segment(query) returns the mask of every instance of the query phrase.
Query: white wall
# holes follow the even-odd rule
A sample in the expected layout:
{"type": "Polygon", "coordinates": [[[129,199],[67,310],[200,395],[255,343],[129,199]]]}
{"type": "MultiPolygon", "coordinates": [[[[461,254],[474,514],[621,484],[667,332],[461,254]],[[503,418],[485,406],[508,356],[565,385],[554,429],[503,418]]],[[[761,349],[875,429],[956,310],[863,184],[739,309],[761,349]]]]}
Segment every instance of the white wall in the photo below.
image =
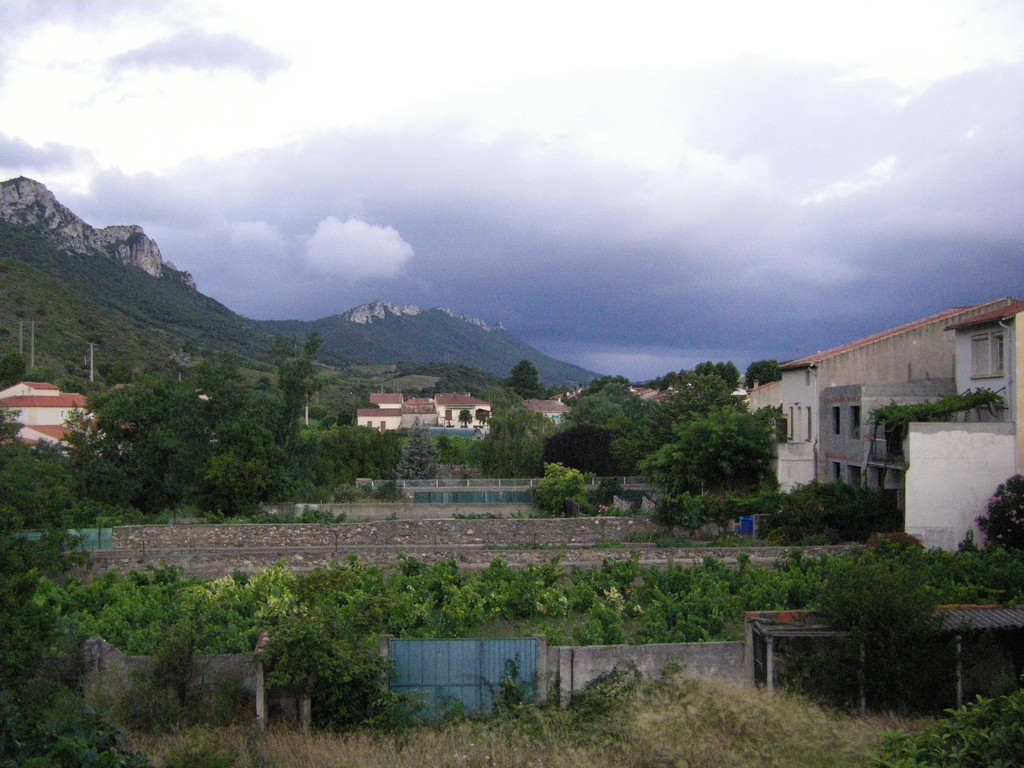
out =
{"type": "Polygon", "coordinates": [[[954,550],[970,529],[981,542],[975,519],[985,512],[987,503],[997,486],[1015,473],[1015,425],[1007,423],[912,423],[909,432],[907,454],[905,530],[923,541],[926,546],[954,550]]]}

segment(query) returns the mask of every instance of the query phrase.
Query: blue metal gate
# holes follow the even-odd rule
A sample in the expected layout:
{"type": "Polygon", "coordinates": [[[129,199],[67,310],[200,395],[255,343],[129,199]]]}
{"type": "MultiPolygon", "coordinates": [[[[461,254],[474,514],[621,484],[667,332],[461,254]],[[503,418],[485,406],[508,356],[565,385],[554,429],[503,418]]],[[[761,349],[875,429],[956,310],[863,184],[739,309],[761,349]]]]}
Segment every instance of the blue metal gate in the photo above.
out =
{"type": "Polygon", "coordinates": [[[540,641],[536,638],[501,639],[389,640],[388,653],[393,662],[391,688],[395,693],[410,694],[422,703],[424,716],[435,718],[459,709],[472,714],[485,714],[493,711],[496,697],[503,686],[517,686],[519,694],[531,700],[536,695],[540,641]]]}

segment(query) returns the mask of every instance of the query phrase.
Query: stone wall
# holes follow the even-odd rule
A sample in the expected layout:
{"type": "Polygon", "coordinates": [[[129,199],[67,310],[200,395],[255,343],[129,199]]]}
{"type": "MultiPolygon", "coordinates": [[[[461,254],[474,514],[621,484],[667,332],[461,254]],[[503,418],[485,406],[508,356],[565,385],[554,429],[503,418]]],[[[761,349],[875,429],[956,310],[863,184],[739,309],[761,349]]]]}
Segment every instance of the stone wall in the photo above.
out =
{"type": "MultiPolygon", "coordinates": [[[[700,564],[709,556],[729,566],[737,565],[741,557],[747,557],[752,564],[770,567],[792,549],[780,547],[748,548],[658,548],[641,545],[624,545],[611,548],[561,547],[555,546],[524,549],[497,549],[480,546],[454,547],[439,544],[435,546],[386,546],[291,548],[220,548],[185,550],[165,549],[96,551],[90,554],[79,575],[87,579],[109,571],[141,571],[167,566],[180,568],[186,576],[204,579],[228,576],[234,573],[256,573],[278,564],[297,572],[306,572],[335,563],[343,563],[356,556],[362,564],[385,567],[396,564],[401,557],[408,557],[427,563],[453,559],[462,570],[482,569],[498,558],[513,567],[548,564],[557,558],[562,567],[592,568],[601,566],[605,560],[624,561],[637,557],[641,566],[654,567],[672,564],[687,566],[700,564]]],[[[850,546],[800,548],[809,557],[850,551],[850,546]]]]}
{"type": "Polygon", "coordinates": [[[263,506],[264,511],[271,515],[298,514],[304,511],[319,511],[328,513],[347,522],[367,522],[371,521],[427,519],[527,517],[536,514],[537,510],[533,505],[525,503],[457,503],[453,504],[433,503],[334,503],[312,504],[286,503],[263,506]]]}
{"type": "Polygon", "coordinates": [[[299,548],[365,546],[433,546],[437,545],[518,546],[533,547],[549,545],[590,546],[604,542],[621,542],[664,534],[667,529],[646,518],[618,517],[590,517],[566,519],[468,519],[384,520],[371,523],[311,524],[179,525],[122,526],[114,530],[115,550],[186,550],[224,548],[299,548]]]}

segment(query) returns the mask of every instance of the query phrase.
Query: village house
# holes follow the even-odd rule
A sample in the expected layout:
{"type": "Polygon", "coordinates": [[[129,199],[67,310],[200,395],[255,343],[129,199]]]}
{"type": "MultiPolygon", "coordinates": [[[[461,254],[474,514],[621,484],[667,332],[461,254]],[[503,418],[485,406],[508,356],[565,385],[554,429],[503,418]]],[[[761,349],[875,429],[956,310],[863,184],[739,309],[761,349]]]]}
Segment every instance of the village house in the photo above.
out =
{"type": "Polygon", "coordinates": [[[484,429],[491,417],[491,404],[467,394],[456,394],[452,393],[438,394],[433,398],[414,398],[406,401],[401,393],[375,393],[370,396],[370,401],[375,407],[357,409],[357,425],[386,431],[417,426],[484,429]]]}
{"type": "Polygon", "coordinates": [[[526,399],[523,406],[528,410],[543,415],[556,424],[561,424],[571,411],[570,407],[561,401],[557,400],[526,399]]]}
{"type": "Polygon", "coordinates": [[[87,408],[86,396],[76,393],[62,393],[56,385],[40,382],[21,382],[0,391],[0,407],[14,414],[14,419],[20,426],[18,439],[29,444],[47,443],[62,444],[70,431],[66,425],[73,412],[87,408]]]}

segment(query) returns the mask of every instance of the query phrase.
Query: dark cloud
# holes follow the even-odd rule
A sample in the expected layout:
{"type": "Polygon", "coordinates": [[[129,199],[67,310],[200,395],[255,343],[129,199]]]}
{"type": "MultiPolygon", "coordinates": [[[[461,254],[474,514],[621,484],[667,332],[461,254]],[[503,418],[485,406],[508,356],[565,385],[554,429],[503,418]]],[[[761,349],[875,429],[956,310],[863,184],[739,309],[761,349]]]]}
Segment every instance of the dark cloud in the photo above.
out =
{"type": "MultiPolygon", "coordinates": [[[[843,80],[832,71],[741,60],[650,84],[651,111],[686,115],[674,144],[675,163],[660,169],[600,158],[570,142],[521,134],[484,142],[457,121],[382,132],[328,132],[271,150],[244,153],[223,161],[192,161],[169,175],[107,173],[97,178],[90,193],[71,206],[96,224],[141,223],[170,259],[194,274],[201,289],[241,313],[260,318],[316,318],[376,299],[443,307],[497,323],[551,353],[606,371],[651,376],[709,359],[732,359],[741,367],[760,358],[792,359],[956,306],[1024,292],[1024,153],[1020,129],[1024,115],[1024,67],[990,68],[951,79],[920,94],[903,93],[882,82],[843,80]],[[354,223],[369,261],[376,247],[392,244],[391,261],[335,273],[309,260],[307,245],[324,222],[354,223]]],[[[337,260],[356,258],[349,237],[337,260]]]]}
{"type": "Polygon", "coordinates": [[[0,133],[0,173],[5,178],[18,175],[28,175],[52,172],[71,169],[87,160],[89,156],[87,152],[81,149],[49,141],[40,147],[34,146],[23,140],[0,133]]]}
{"type": "Polygon", "coordinates": [[[205,71],[212,71],[233,69],[245,72],[257,80],[264,80],[287,66],[286,58],[264,47],[232,34],[213,34],[191,29],[127,52],[107,60],[107,66],[111,71],[184,68],[205,71]]]}

